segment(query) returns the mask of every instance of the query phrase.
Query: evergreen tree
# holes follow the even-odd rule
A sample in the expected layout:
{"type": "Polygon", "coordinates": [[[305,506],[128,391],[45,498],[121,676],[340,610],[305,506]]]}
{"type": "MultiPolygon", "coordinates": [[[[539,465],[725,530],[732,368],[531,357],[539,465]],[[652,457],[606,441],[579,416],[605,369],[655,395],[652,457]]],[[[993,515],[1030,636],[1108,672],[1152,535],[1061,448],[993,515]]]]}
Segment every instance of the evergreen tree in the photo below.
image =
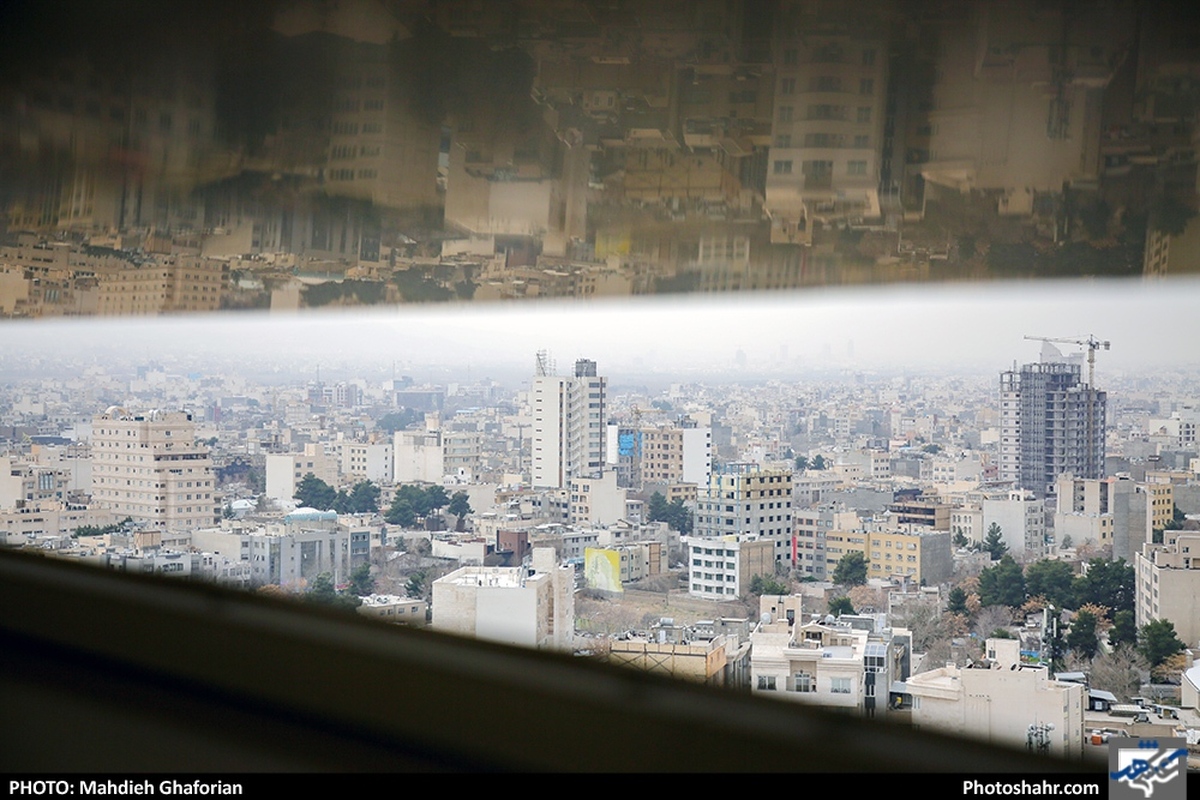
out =
{"type": "Polygon", "coordinates": [[[470,505],[468,496],[466,492],[456,492],[451,499],[447,509],[448,513],[460,518],[462,518],[474,512],[470,505]]]}
{"type": "Polygon", "coordinates": [[[1047,559],[1042,559],[1031,564],[1026,568],[1025,575],[1027,594],[1032,597],[1043,596],[1058,609],[1074,608],[1074,576],[1070,565],[1062,561],[1047,559]]]}
{"type": "Polygon", "coordinates": [[[1077,615],[1071,626],[1067,643],[1070,648],[1084,658],[1091,660],[1097,652],[1098,644],[1096,628],[1097,619],[1091,612],[1083,611],[1077,615]]]}
{"type": "Polygon", "coordinates": [[[333,510],[337,495],[336,490],[310,472],[306,474],[297,487],[295,493],[295,497],[303,507],[308,507],[320,510],[333,510]]]}
{"type": "Polygon", "coordinates": [[[1173,623],[1168,620],[1155,620],[1142,627],[1138,635],[1138,650],[1146,659],[1152,667],[1157,667],[1168,658],[1185,649],[1184,643],[1178,638],[1173,623]]]}
{"type": "Polygon", "coordinates": [[[1016,564],[1011,555],[1005,554],[995,566],[983,570],[979,577],[979,593],[981,603],[985,606],[999,605],[1013,607],[1020,607],[1025,601],[1025,580],[1020,566],[1016,564]]]}
{"type": "Polygon", "coordinates": [[[852,615],[856,613],[852,603],[849,597],[843,596],[831,600],[829,604],[829,613],[835,616],[852,615]]]}
{"type": "Polygon", "coordinates": [[[966,604],[967,594],[961,587],[956,586],[949,592],[947,604],[947,611],[950,613],[966,616],[970,615],[966,604]]]}
{"type": "Polygon", "coordinates": [[[1114,616],[1119,611],[1133,611],[1136,586],[1134,569],[1122,559],[1115,561],[1099,558],[1089,561],[1085,573],[1076,578],[1073,586],[1075,603],[1079,606],[1090,604],[1108,607],[1110,619],[1116,620],[1114,616]]]}
{"type": "Polygon", "coordinates": [[[363,563],[352,572],[350,578],[349,591],[355,595],[360,596],[371,595],[374,591],[375,580],[370,574],[370,565],[367,563],[363,563]]]}
{"type": "Polygon", "coordinates": [[[648,517],[650,521],[667,521],[668,509],[668,504],[665,498],[661,493],[656,491],[651,496],[647,506],[648,517]]]}
{"type": "Polygon", "coordinates": [[[1109,644],[1114,648],[1124,645],[1132,647],[1137,645],[1137,631],[1134,612],[1127,610],[1123,610],[1113,614],[1113,624],[1108,633],[1109,644]]]}
{"type": "Polygon", "coordinates": [[[842,556],[838,563],[833,575],[833,581],[838,584],[846,586],[861,585],[867,583],[868,563],[864,554],[858,551],[851,551],[842,556]]]}
{"type": "Polygon", "coordinates": [[[1001,528],[997,523],[993,522],[989,527],[982,549],[990,554],[992,561],[998,561],[1008,550],[1007,546],[1003,541],[1001,528]]]}

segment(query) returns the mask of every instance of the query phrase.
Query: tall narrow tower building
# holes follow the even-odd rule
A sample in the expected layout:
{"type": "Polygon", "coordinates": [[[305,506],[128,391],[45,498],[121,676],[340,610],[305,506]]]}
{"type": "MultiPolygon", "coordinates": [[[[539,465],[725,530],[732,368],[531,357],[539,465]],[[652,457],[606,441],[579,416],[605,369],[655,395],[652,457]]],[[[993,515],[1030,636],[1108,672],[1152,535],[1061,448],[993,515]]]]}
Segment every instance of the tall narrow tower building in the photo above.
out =
{"type": "Polygon", "coordinates": [[[554,369],[544,353],[539,353],[536,372],[531,385],[530,404],[533,418],[532,433],[532,483],[535,487],[564,488],[572,477],[601,478],[605,457],[605,432],[606,379],[597,375],[596,361],[578,359],[572,376],[553,375],[554,369]]]}
{"type": "Polygon", "coordinates": [[[1053,494],[1056,477],[1067,473],[1077,478],[1103,478],[1105,453],[1106,394],[1081,381],[1081,364],[1055,360],[1044,361],[1001,373],[1001,478],[1042,495],[1053,494]]]}

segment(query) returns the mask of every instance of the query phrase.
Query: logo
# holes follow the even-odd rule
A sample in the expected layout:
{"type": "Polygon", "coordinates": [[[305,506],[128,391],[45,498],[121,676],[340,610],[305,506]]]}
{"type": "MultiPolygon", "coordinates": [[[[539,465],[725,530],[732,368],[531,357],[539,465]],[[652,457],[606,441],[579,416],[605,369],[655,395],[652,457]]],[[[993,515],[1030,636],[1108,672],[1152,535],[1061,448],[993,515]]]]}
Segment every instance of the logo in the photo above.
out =
{"type": "Polygon", "coordinates": [[[1187,752],[1185,739],[1160,740],[1123,738],[1109,740],[1110,797],[1114,800],[1148,800],[1153,797],[1157,800],[1186,800],[1186,770],[1187,752]]]}

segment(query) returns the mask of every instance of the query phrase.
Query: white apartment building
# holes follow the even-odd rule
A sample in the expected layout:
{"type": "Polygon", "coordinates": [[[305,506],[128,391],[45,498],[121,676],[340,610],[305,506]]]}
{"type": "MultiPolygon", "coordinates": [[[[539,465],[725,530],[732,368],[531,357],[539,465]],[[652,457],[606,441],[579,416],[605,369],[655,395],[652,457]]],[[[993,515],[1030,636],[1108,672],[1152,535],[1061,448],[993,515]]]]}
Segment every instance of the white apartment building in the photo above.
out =
{"type": "Polygon", "coordinates": [[[299,485],[307,474],[311,473],[317,478],[334,487],[339,484],[339,459],[336,454],[327,452],[323,444],[309,442],[302,453],[270,454],[266,455],[266,493],[269,498],[286,501],[293,499],[299,485]]]}
{"type": "Polygon", "coordinates": [[[813,622],[802,624],[780,620],[761,623],[751,635],[751,688],[753,693],[854,713],[872,715],[878,710],[886,708],[892,681],[903,678],[905,648],[894,647],[902,640],[892,640],[890,631],[876,636],[863,629],[813,622]]]}
{"type": "Polygon", "coordinates": [[[155,410],[133,413],[115,406],[94,417],[92,430],[93,498],[98,505],[109,510],[117,520],[126,517],[168,529],[191,530],[214,524],[220,518],[210,451],[195,443],[195,425],[191,412],[155,410]]]}
{"type": "Polygon", "coordinates": [[[574,568],[557,564],[553,548],[534,548],[531,566],[511,567],[466,566],[433,582],[432,609],[432,628],[450,633],[527,647],[548,648],[571,651],[574,645],[574,568]]]}
{"type": "Polygon", "coordinates": [[[1050,725],[1049,754],[1058,758],[1081,759],[1083,752],[1083,714],[1087,689],[1083,684],[1055,681],[1044,667],[1024,668],[1019,663],[1019,641],[988,639],[986,645],[988,658],[993,662],[991,668],[961,668],[949,665],[911,676],[906,683],[906,692],[911,696],[912,726],[1012,747],[1025,747],[1031,726],[1050,725]]]}
{"type": "Polygon", "coordinates": [[[732,535],[714,538],[682,537],[686,549],[689,575],[689,595],[714,600],[728,600],[748,594],[754,576],[773,577],[775,573],[774,544],[770,540],[732,535]]]}
{"type": "Polygon", "coordinates": [[[627,490],[617,487],[617,475],[615,471],[608,471],[602,477],[592,478],[571,478],[569,482],[569,523],[573,525],[609,525],[627,517],[627,490]]]}
{"type": "Polygon", "coordinates": [[[605,432],[606,378],[597,376],[596,362],[584,359],[576,361],[573,377],[551,375],[552,367],[544,354],[539,354],[537,372],[533,379],[530,394],[532,424],[532,485],[539,488],[567,488],[571,477],[600,477],[605,459],[605,432]]]}
{"type": "Polygon", "coordinates": [[[992,524],[997,524],[1000,528],[1004,542],[1014,557],[1036,560],[1045,557],[1047,553],[1044,504],[1036,499],[1031,492],[1013,491],[999,497],[985,497],[982,502],[982,534],[985,538],[992,524]]]}
{"type": "Polygon", "coordinates": [[[351,570],[351,529],[338,524],[336,512],[301,509],[284,517],[284,521],[257,528],[211,528],[193,532],[192,545],[198,549],[250,564],[250,582],[255,586],[270,584],[297,587],[323,573],[329,573],[336,585],[348,581],[351,570]]]}
{"type": "Polygon", "coordinates": [[[336,444],[336,450],[340,463],[340,472],[344,479],[354,482],[368,480],[376,484],[392,483],[394,475],[394,458],[393,445],[389,443],[342,441],[336,444]]]}
{"type": "Polygon", "coordinates": [[[1173,623],[1180,639],[1189,647],[1200,647],[1200,532],[1164,531],[1165,544],[1146,543],[1135,556],[1136,596],[1136,624],[1140,627],[1156,620],[1168,620],[1173,623]]]}
{"type": "Polygon", "coordinates": [[[697,538],[733,535],[766,539],[773,543],[776,560],[791,563],[793,523],[792,500],[792,474],[790,470],[764,470],[756,463],[736,462],[725,465],[713,474],[707,487],[702,487],[698,495],[694,530],[697,538]]]}

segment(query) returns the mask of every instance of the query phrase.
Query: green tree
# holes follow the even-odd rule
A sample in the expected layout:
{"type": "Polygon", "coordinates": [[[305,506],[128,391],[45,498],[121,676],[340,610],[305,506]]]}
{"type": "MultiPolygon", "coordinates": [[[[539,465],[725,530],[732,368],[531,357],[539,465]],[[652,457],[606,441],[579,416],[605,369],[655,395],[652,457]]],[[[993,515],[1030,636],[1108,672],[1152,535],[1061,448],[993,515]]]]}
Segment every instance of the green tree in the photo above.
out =
{"type": "Polygon", "coordinates": [[[417,521],[417,514],[414,510],[409,500],[397,492],[389,509],[385,516],[385,521],[391,524],[398,525],[404,528],[410,528],[415,526],[417,521]]]}
{"type": "Polygon", "coordinates": [[[795,458],[795,470],[802,471],[809,469],[809,459],[805,456],[799,456],[795,458]]]}
{"type": "Polygon", "coordinates": [[[1172,622],[1164,619],[1152,621],[1141,628],[1138,635],[1138,650],[1146,659],[1152,668],[1156,667],[1168,658],[1185,649],[1185,645],[1178,637],[1172,622]]]}
{"type": "Polygon", "coordinates": [[[1011,607],[1020,607],[1025,601],[1025,580],[1020,566],[1016,564],[1011,555],[1006,553],[997,564],[982,571],[979,577],[979,592],[981,604],[985,606],[1001,605],[1011,607]]]}
{"type": "Polygon", "coordinates": [[[1124,645],[1133,648],[1137,643],[1137,631],[1134,612],[1129,610],[1122,610],[1113,615],[1113,624],[1108,633],[1108,639],[1111,646],[1115,648],[1124,645]]]}
{"type": "Polygon", "coordinates": [[[1085,572],[1074,580],[1074,599],[1077,607],[1089,604],[1108,607],[1110,620],[1115,620],[1114,616],[1117,612],[1127,610],[1133,612],[1136,586],[1134,569],[1122,559],[1115,561],[1099,558],[1089,561],[1085,572]]]}
{"type": "Polygon", "coordinates": [[[829,613],[835,616],[848,615],[852,615],[856,613],[852,603],[849,597],[843,596],[831,600],[829,604],[829,613]]]}
{"type": "Polygon", "coordinates": [[[957,585],[949,591],[947,602],[947,610],[949,613],[958,614],[965,616],[969,616],[969,610],[966,605],[967,597],[966,591],[957,585]]]}
{"type": "Polygon", "coordinates": [[[459,491],[455,493],[451,498],[447,508],[448,513],[461,518],[473,513],[473,509],[470,507],[468,493],[459,491]]]}
{"type": "Polygon", "coordinates": [[[681,498],[677,498],[668,505],[667,516],[668,525],[684,535],[688,535],[692,532],[694,524],[694,515],[681,498]]]}
{"type": "Polygon", "coordinates": [[[969,544],[969,540],[963,532],[961,527],[956,527],[953,537],[953,544],[959,548],[966,548],[969,544]]]}
{"type": "Polygon", "coordinates": [[[990,554],[992,561],[998,561],[1008,550],[1007,545],[1003,542],[1001,526],[994,522],[989,527],[987,533],[982,549],[990,554]]]}
{"type": "Polygon", "coordinates": [[[823,455],[818,454],[811,460],[810,468],[818,471],[827,469],[827,464],[823,455]]]}
{"type": "Polygon", "coordinates": [[[337,495],[336,490],[310,472],[305,475],[295,491],[295,498],[299,501],[301,506],[322,510],[328,510],[333,509],[337,495]]]}
{"type": "Polygon", "coordinates": [[[409,598],[417,598],[421,597],[424,590],[426,577],[426,572],[423,570],[411,574],[406,585],[406,591],[409,598]]]}
{"type": "Polygon", "coordinates": [[[834,570],[833,581],[838,584],[848,586],[861,585],[867,583],[868,563],[864,553],[857,551],[851,551],[842,556],[834,570]]]}
{"type": "Polygon", "coordinates": [[[443,486],[439,485],[433,485],[425,490],[427,502],[430,510],[436,511],[447,506],[450,502],[450,498],[443,486]]]}
{"type": "Polygon", "coordinates": [[[1069,648],[1088,660],[1093,659],[1098,649],[1097,628],[1097,618],[1091,613],[1083,610],[1075,618],[1071,626],[1067,641],[1069,648]]]}
{"type": "Polygon", "coordinates": [[[371,595],[374,592],[375,580],[370,573],[370,564],[364,563],[355,568],[351,574],[349,587],[349,591],[353,594],[359,596],[371,595]]]}
{"type": "Polygon", "coordinates": [[[788,587],[772,578],[765,578],[761,575],[757,574],[752,577],[749,589],[751,594],[758,595],[784,595],[788,594],[788,587]]]}
{"type": "Polygon", "coordinates": [[[356,483],[351,490],[349,497],[349,502],[351,513],[373,513],[379,510],[378,502],[381,492],[380,488],[368,480],[356,483]]]}
{"type": "Polygon", "coordinates": [[[313,578],[307,589],[306,596],[311,602],[326,603],[332,603],[336,595],[336,590],[331,573],[321,573],[313,578]]]}
{"type": "Polygon", "coordinates": [[[667,521],[668,511],[669,505],[666,500],[664,495],[656,491],[651,495],[647,507],[648,517],[650,521],[667,521]]]}
{"type": "Polygon", "coordinates": [[[1027,595],[1031,597],[1042,596],[1059,609],[1074,608],[1074,575],[1070,565],[1063,561],[1043,559],[1028,565],[1025,572],[1026,588],[1027,595]]]}

